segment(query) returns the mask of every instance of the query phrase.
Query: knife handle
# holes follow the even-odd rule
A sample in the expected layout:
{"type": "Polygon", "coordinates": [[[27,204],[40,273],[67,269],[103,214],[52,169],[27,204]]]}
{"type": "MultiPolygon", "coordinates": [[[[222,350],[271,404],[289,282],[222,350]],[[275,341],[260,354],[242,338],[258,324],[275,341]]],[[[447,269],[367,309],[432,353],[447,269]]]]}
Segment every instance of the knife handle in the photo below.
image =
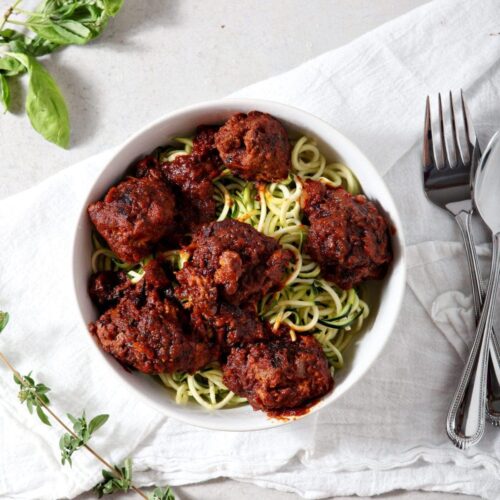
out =
{"type": "MultiPolygon", "coordinates": [[[[479,442],[484,432],[486,409],[487,374],[490,368],[490,376],[496,377],[495,366],[500,368],[498,344],[492,341],[492,319],[488,313],[480,314],[483,297],[481,293],[482,287],[479,265],[470,228],[472,210],[459,213],[455,218],[462,232],[473,291],[473,298],[476,317],[479,322],[472,347],[458,386],[450,406],[447,419],[447,433],[454,444],[459,448],[464,449],[479,442]]],[[[494,253],[492,263],[492,274],[498,266],[498,239],[494,238],[494,253]]],[[[494,307],[494,302],[488,297],[490,309],[494,307]]],[[[495,285],[492,279],[490,287],[495,285]]]]}
{"type": "MultiPolygon", "coordinates": [[[[484,287],[471,228],[471,222],[474,209],[460,212],[455,218],[461,230],[470,274],[475,315],[477,325],[479,321],[486,291],[484,287]]],[[[500,346],[493,328],[490,338],[489,347],[488,376],[487,383],[486,419],[496,426],[500,426],[500,346]]]]}

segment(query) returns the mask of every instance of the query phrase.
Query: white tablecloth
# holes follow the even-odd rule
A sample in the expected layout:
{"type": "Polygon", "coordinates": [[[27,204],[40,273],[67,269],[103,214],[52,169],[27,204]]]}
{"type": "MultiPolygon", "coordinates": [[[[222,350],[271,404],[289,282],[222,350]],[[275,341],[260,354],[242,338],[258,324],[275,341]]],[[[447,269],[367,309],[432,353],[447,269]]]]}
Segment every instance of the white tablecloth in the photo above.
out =
{"type": "MultiPolygon", "coordinates": [[[[481,444],[464,452],[453,448],[444,431],[446,412],[472,337],[471,301],[458,230],[448,216],[426,202],[421,191],[420,150],[425,95],[463,87],[475,122],[483,141],[499,125],[500,37],[500,4],[494,0],[475,2],[446,0],[428,4],[338,50],[323,55],[287,73],[244,89],[236,95],[271,99],[295,105],[322,117],[355,141],[381,171],[400,209],[409,248],[408,288],[400,318],[385,351],[363,380],[334,406],[295,424],[257,433],[227,433],[202,430],[165,418],[110,381],[92,360],[70,301],[70,247],[73,228],[84,194],[105,163],[110,152],[83,161],[30,190],[0,202],[0,309],[11,312],[11,323],[0,337],[0,348],[23,373],[33,368],[35,377],[50,385],[53,407],[69,412],[110,413],[110,421],[93,440],[94,446],[115,463],[130,455],[134,458],[137,484],[183,484],[223,476],[296,492],[310,499],[337,495],[372,495],[400,488],[470,493],[496,500],[500,491],[500,434],[489,426],[481,444]]],[[[99,479],[100,465],[84,451],[75,456],[73,470],[59,465],[58,427],[47,428],[21,408],[8,372],[0,368],[0,497],[21,499],[71,497],[91,488],[99,479]]],[[[481,247],[482,256],[487,260],[488,247],[481,247]]]]}

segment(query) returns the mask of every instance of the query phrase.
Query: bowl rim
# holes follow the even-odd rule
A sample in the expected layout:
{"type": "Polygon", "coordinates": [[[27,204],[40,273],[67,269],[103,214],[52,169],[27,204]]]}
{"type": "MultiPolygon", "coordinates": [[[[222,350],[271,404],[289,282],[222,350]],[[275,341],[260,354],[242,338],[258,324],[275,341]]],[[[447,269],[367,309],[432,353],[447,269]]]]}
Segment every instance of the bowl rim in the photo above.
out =
{"type": "MultiPolygon", "coordinates": [[[[406,246],[401,219],[393,197],[382,176],[358,146],[329,123],[321,118],[305,110],[286,104],[270,100],[250,98],[227,97],[221,99],[204,101],[174,110],[145,125],[114,148],[112,154],[108,157],[104,166],[89,186],[81,208],[77,214],[75,229],[72,236],[71,253],[71,268],[72,296],[78,312],[79,322],[83,328],[87,340],[91,345],[91,352],[95,354],[91,359],[97,358],[113,380],[122,387],[126,386],[146,404],[164,415],[200,428],[237,432],[263,430],[288,424],[308,417],[342,397],[361,381],[382,353],[393,331],[400,312],[405,292],[406,280],[406,246]],[[397,233],[399,256],[399,270],[396,285],[396,292],[393,297],[391,317],[386,320],[388,332],[378,345],[378,352],[365,365],[357,378],[351,381],[346,391],[339,394],[334,390],[324,396],[305,413],[297,417],[282,419],[271,419],[262,411],[263,418],[258,426],[239,423],[230,428],[223,421],[203,419],[198,415],[186,416],[175,411],[175,406],[168,407],[143,394],[137,387],[125,381],[110,364],[104,353],[94,340],[88,330],[88,326],[85,321],[75,277],[78,271],[77,244],[82,223],[87,217],[87,208],[92,192],[106,174],[109,168],[126,147],[144,135],[165,123],[192,112],[209,111],[225,111],[228,104],[235,108],[264,108],[263,111],[273,114],[269,107],[295,113],[300,120],[300,115],[329,129],[330,138],[327,142],[334,151],[338,148],[338,144],[342,143],[342,149],[349,149],[356,153],[364,162],[363,168],[369,171],[369,175],[378,178],[385,192],[385,196],[394,208],[390,213],[392,223],[397,233]]],[[[314,129],[314,124],[310,127],[314,129]]]]}

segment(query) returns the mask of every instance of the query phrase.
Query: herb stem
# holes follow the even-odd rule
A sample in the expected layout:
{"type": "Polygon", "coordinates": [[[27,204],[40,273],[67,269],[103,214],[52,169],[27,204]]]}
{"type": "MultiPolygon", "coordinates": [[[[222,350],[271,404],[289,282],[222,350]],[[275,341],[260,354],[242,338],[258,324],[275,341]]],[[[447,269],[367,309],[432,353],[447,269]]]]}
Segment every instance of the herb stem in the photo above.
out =
{"type": "MultiPolygon", "coordinates": [[[[83,447],[88,451],[107,468],[110,470],[113,475],[119,479],[124,479],[123,474],[88,445],[84,443],[83,447]]],[[[52,410],[36,393],[35,395],[36,399],[44,408],[66,431],[76,439],[79,438],[52,410]]],[[[2,361],[13,373],[21,382],[26,388],[27,386],[25,380],[10,362],[4,354],[0,350],[0,358],[2,361]]],[[[147,495],[138,488],[132,485],[131,488],[135,493],[144,499],[147,500],[147,495]]]]}
{"type": "Polygon", "coordinates": [[[16,25],[23,26],[27,26],[27,24],[25,22],[12,20],[13,19],[9,19],[5,21],[6,23],[16,25]]]}
{"type": "Polygon", "coordinates": [[[17,7],[21,2],[23,0],[16,0],[12,6],[8,8],[6,12],[4,13],[2,22],[0,25],[0,30],[2,30],[7,22],[8,22],[9,18],[17,7]]]}
{"type": "Polygon", "coordinates": [[[27,15],[31,17],[41,17],[44,15],[39,13],[15,7],[13,7],[13,11],[16,13],[26,14],[27,15]]]}

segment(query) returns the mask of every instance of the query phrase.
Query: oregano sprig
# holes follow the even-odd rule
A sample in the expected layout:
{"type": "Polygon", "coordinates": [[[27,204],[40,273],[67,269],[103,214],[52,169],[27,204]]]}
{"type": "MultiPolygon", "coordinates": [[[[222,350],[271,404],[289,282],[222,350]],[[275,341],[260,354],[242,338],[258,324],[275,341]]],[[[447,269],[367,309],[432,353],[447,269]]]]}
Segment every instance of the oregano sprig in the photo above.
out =
{"type": "Polygon", "coordinates": [[[104,425],[108,419],[110,415],[103,414],[96,416],[88,423],[84,411],[81,417],[77,418],[68,413],[67,416],[72,423],[74,433],[67,433],[62,436],[59,444],[61,452],[61,462],[63,466],[67,461],[71,467],[72,465],[72,454],[88,443],[94,432],[104,425]]]}
{"type": "MultiPolygon", "coordinates": [[[[83,447],[108,469],[102,471],[104,479],[101,489],[104,495],[118,491],[133,491],[142,498],[146,500],[176,500],[170,488],[156,488],[149,496],[132,483],[132,461],[128,458],[122,467],[113,466],[87,443],[94,433],[107,422],[109,415],[97,415],[87,423],[85,412],[78,418],[67,414],[73,425],[72,431],[59,416],[49,407],[50,401],[46,394],[51,390],[44,384],[36,382],[31,375],[31,371],[27,376],[21,376],[2,351],[0,351],[0,359],[13,373],[15,383],[20,386],[19,397],[22,403],[26,403],[31,414],[35,407],[38,415],[44,424],[51,425],[46,412],[67,432],[60,439],[61,459],[63,464],[67,461],[71,466],[73,453],[83,447]]],[[[0,310],[0,333],[4,330],[9,321],[9,313],[0,310]]],[[[96,493],[98,487],[101,483],[96,486],[96,493]]]]}
{"type": "Polygon", "coordinates": [[[94,487],[94,491],[100,499],[102,496],[112,494],[120,491],[123,492],[128,492],[132,485],[132,460],[128,458],[124,460],[123,466],[115,466],[115,470],[118,472],[120,477],[117,477],[105,469],[102,470],[103,480],[94,487]]]}
{"type": "Polygon", "coordinates": [[[19,7],[22,0],[16,0],[6,11],[0,23],[0,103],[7,112],[11,104],[10,79],[27,73],[29,81],[26,102],[26,111],[34,129],[46,139],[64,148],[69,147],[70,133],[69,114],[65,100],[54,79],[36,59],[69,45],[83,45],[100,36],[111,18],[117,15],[123,4],[123,0],[43,0],[34,11],[26,10],[19,7]],[[23,32],[5,25],[20,26],[23,32]]]}
{"type": "MultiPolygon", "coordinates": [[[[122,466],[115,466],[115,470],[120,474],[121,478],[114,476],[107,470],[102,470],[103,480],[94,487],[94,491],[100,499],[103,495],[108,495],[120,492],[128,492],[132,486],[132,460],[128,458],[124,460],[124,461],[122,466]]],[[[170,487],[165,488],[156,488],[147,496],[148,500],[175,500],[175,497],[170,487]]]]}
{"type": "Polygon", "coordinates": [[[18,396],[21,403],[26,403],[29,413],[32,414],[35,407],[36,413],[41,421],[49,427],[51,424],[48,417],[42,408],[49,405],[50,401],[47,394],[51,389],[42,383],[36,383],[31,376],[31,371],[29,374],[22,377],[22,378],[15,374],[13,376],[15,383],[20,386],[18,396]]]}
{"type": "Polygon", "coordinates": [[[148,500],[175,500],[175,496],[173,492],[170,487],[166,487],[168,488],[155,488],[153,492],[149,495],[148,500]]]}

